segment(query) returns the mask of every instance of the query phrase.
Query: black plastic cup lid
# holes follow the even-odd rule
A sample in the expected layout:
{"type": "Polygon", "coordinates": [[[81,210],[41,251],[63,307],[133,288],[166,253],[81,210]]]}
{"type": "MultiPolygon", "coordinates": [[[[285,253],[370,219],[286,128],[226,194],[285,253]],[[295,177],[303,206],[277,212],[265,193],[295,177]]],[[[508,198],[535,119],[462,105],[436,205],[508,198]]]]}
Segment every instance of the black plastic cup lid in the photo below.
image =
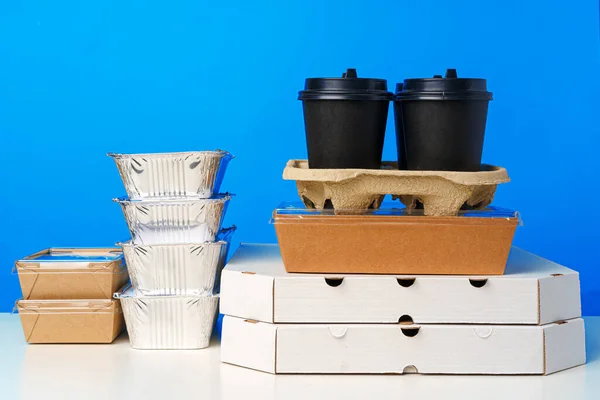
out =
{"type": "Polygon", "coordinates": [[[455,69],[447,69],[446,76],[436,75],[432,78],[407,79],[401,84],[397,84],[395,100],[401,101],[408,100],[492,100],[492,93],[487,91],[486,79],[468,78],[458,78],[457,73],[455,69]]]}
{"type": "Polygon", "coordinates": [[[305,80],[305,86],[304,90],[299,92],[298,100],[384,100],[388,101],[393,99],[393,94],[387,90],[387,81],[383,79],[359,78],[358,79],[356,69],[348,69],[340,78],[309,78],[305,80]]]}

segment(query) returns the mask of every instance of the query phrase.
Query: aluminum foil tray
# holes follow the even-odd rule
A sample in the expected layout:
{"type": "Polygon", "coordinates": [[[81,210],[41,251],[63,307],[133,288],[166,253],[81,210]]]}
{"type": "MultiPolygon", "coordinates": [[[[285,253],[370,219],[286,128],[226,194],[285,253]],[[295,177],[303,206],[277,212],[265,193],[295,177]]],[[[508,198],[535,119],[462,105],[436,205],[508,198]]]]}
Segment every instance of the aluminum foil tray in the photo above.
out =
{"type": "Polygon", "coordinates": [[[144,296],[136,295],[131,287],[126,287],[121,292],[115,293],[114,297],[120,299],[131,346],[135,349],[199,349],[208,347],[215,319],[219,299],[218,295],[206,296],[144,296]]]}
{"type": "Polygon", "coordinates": [[[136,245],[129,241],[116,244],[122,247],[129,270],[131,279],[135,294],[144,295],[185,295],[204,296],[219,292],[220,273],[225,264],[231,238],[236,228],[232,227],[220,231],[216,241],[197,244],[136,245]]]}
{"type": "Polygon", "coordinates": [[[119,154],[111,153],[107,154],[114,159],[125,187],[128,197],[133,200],[164,198],[209,198],[218,192],[228,164],[233,157],[228,152],[217,150],[219,151],[206,151],[171,153],[129,154],[119,154]]]}
{"type": "Polygon", "coordinates": [[[224,194],[208,199],[149,200],[131,200],[125,197],[115,199],[121,206],[134,244],[174,244],[201,243],[214,241],[220,229],[231,195],[224,194]]]}

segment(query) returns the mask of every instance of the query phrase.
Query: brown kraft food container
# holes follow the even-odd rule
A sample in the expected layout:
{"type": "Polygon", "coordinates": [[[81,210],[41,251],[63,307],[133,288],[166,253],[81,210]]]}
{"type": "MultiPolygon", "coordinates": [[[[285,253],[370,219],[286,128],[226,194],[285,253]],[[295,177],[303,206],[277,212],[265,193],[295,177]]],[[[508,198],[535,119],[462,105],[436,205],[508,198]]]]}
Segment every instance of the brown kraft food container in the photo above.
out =
{"type": "Polygon", "coordinates": [[[288,208],[275,210],[273,219],[286,272],[318,273],[411,274],[500,275],[504,273],[515,230],[520,221],[518,213],[499,209],[462,212],[456,217],[435,217],[419,215],[406,215],[405,210],[375,211],[358,215],[335,214],[332,210],[328,212],[303,210],[297,214],[288,208]]]}
{"type": "Polygon", "coordinates": [[[122,331],[124,327],[123,314],[118,300],[19,300],[16,306],[20,317],[25,339],[28,343],[111,343],[122,331]]]}
{"type": "Polygon", "coordinates": [[[89,248],[85,249],[67,248],[50,248],[26,257],[16,262],[15,269],[18,274],[24,299],[48,300],[55,299],[111,299],[113,294],[127,282],[129,277],[124,260],[122,250],[117,248],[89,248]]]}

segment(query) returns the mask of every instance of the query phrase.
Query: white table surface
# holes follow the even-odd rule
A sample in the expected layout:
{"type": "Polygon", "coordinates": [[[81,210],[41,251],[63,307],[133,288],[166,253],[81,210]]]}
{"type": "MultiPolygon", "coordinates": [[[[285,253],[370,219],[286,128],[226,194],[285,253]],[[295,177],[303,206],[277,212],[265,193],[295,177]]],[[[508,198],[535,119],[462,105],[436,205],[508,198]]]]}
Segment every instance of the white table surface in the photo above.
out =
{"type": "Polygon", "coordinates": [[[137,400],[152,399],[170,400],[197,399],[245,399],[249,400],[288,399],[412,399],[494,399],[513,400],[558,399],[563,400],[600,399],[600,317],[585,317],[588,364],[546,376],[466,376],[408,375],[273,375],[221,363],[218,341],[214,340],[208,349],[192,351],[143,351],[130,349],[126,334],[110,345],[28,345],[24,342],[18,315],[0,314],[0,400],[23,399],[47,400],[56,399],[112,400],[117,399],[137,400]]]}

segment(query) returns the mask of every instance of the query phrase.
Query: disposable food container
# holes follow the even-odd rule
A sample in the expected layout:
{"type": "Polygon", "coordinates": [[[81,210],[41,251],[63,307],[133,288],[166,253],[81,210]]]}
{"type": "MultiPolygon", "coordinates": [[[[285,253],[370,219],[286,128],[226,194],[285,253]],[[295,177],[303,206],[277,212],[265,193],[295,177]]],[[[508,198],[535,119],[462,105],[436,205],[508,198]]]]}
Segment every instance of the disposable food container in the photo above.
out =
{"type": "Polygon", "coordinates": [[[423,216],[423,210],[409,210],[385,203],[379,210],[325,210],[307,209],[298,203],[282,205],[274,211],[272,221],[275,227],[286,272],[323,273],[410,274],[473,275],[500,275],[504,273],[515,230],[521,221],[518,212],[494,207],[481,210],[460,211],[457,216],[423,216]]]}
{"type": "Polygon", "coordinates": [[[148,200],[132,200],[125,197],[113,199],[121,205],[134,244],[168,244],[201,243],[215,240],[216,236],[220,229],[231,195],[221,194],[209,199],[148,200]]]}
{"type": "Polygon", "coordinates": [[[25,339],[29,343],[111,343],[122,331],[124,326],[122,310],[118,301],[111,299],[101,300],[21,300],[17,302],[15,309],[19,314],[25,339]]]}
{"type": "Polygon", "coordinates": [[[128,274],[125,264],[122,250],[117,248],[49,248],[33,254],[16,261],[14,270],[18,275],[24,299],[48,300],[53,299],[111,299],[113,293],[124,285],[128,280],[128,274]]]}
{"type": "Polygon", "coordinates": [[[224,151],[218,150],[216,151],[200,151],[171,153],[121,154],[109,153],[108,156],[112,157],[116,164],[125,187],[128,196],[131,200],[165,198],[209,198],[218,192],[228,164],[234,156],[224,151]]]}
{"type": "Polygon", "coordinates": [[[137,245],[129,241],[116,244],[122,247],[127,263],[135,293],[143,295],[194,295],[198,296],[211,295],[219,290],[218,285],[221,271],[225,264],[231,239],[236,227],[221,230],[215,242],[210,242],[191,244],[173,244],[137,245]]]}
{"type": "Polygon", "coordinates": [[[148,296],[136,295],[130,286],[115,294],[115,298],[120,299],[124,315],[131,346],[135,349],[199,349],[208,347],[215,319],[219,299],[218,295],[206,296],[148,296]]]}

